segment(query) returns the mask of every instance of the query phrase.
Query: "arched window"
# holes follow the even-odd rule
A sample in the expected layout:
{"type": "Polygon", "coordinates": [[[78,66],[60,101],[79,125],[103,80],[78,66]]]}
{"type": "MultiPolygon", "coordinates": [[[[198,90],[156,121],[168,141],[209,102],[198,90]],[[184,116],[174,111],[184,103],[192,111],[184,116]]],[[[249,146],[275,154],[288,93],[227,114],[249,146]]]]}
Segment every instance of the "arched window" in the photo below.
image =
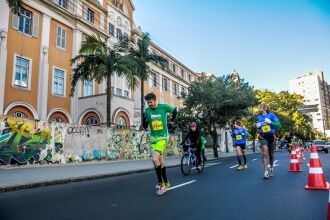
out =
{"type": "Polygon", "coordinates": [[[27,118],[27,115],[24,113],[20,111],[15,111],[17,112],[12,113],[12,116],[22,118],[27,118]]]}
{"type": "Polygon", "coordinates": [[[117,122],[116,122],[118,125],[125,126],[127,125],[126,121],[124,117],[121,116],[117,118],[117,122]]]}
{"type": "Polygon", "coordinates": [[[87,118],[86,121],[86,125],[95,125],[99,124],[98,119],[96,117],[92,116],[91,116],[87,118]]]}

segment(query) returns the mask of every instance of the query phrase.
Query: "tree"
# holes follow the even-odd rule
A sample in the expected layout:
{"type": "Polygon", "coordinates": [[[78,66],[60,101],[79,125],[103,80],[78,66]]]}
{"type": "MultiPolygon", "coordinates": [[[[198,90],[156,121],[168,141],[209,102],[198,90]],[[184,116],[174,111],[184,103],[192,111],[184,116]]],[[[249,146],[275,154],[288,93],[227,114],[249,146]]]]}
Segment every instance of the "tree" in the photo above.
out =
{"type": "Polygon", "coordinates": [[[6,0],[7,3],[9,7],[14,14],[19,15],[19,10],[22,5],[23,1],[21,0],[6,0]]]}
{"type": "Polygon", "coordinates": [[[139,81],[140,71],[146,68],[144,63],[129,53],[129,49],[127,41],[118,42],[114,47],[109,47],[105,41],[103,41],[99,35],[93,35],[87,37],[85,41],[83,41],[81,49],[79,51],[79,55],[72,59],[72,64],[78,64],[73,68],[73,72],[71,80],[71,96],[73,96],[78,82],[81,80],[95,80],[99,83],[104,80],[106,81],[107,111],[107,126],[111,126],[111,76],[116,74],[120,77],[126,77],[129,88],[135,88],[139,81]]]}
{"type": "MultiPolygon", "coordinates": [[[[147,65],[152,63],[156,65],[159,65],[164,69],[168,67],[168,61],[164,58],[154,53],[150,52],[149,47],[151,43],[151,39],[150,38],[149,33],[143,33],[142,35],[142,39],[138,40],[136,47],[131,47],[131,54],[141,60],[140,62],[144,63],[144,67],[146,67],[140,72],[140,76],[141,85],[140,90],[141,88],[141,113],[144,111],[144,82],[148,80],[150,71],[150,67],[147,65]]],[[[141,124],[143,119],[143,115],[141,114],[141,124]]]]}
{"type": "Polygon", "coordinates": [[[192,83],[189,88],[188,94],[182,94],[185,106],[183,110],[186,118],[193,118],[199,122],[200,127],[204,130],[205,134],[211,135],[213,139],[214,156],[217,157],[217,134],[216,130],[218,126],[222,127],[229,123],[231,119],[245,116],[248,112],[248,107],[256,105],[257,101],[252,87],[242,79],[239,84],[232,81],[230,75],[226,76],[219,77],[214,80],[208,78],[204,76],[202,76],[192,83]]]}

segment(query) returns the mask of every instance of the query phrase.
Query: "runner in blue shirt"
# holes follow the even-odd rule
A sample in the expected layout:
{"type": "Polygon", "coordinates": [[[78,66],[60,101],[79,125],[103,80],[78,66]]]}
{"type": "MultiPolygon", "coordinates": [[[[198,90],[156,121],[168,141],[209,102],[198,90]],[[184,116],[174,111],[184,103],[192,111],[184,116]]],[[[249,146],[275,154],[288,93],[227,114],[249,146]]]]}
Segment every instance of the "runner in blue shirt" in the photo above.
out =
{"type": "Polygon", "coordinates": [[[259,133],[259,134],[258,138],[261,145],[263,159],[264,171],[264,178],[267,179],[271,176],[271,177],[275,174],[273,174],[274,152],[274,143],[275,139],[274,137],[275,133],[275,129],[281,127],[281,124],[275,114],[272,113],[268,104],[264,103],[260,105],[260,109],[261,113],[258,117],[257,120],[257,126],[259,133]],[[268,157],[269,155],[269,159],[270,169],[268,173],[268,157]]]}
{"type": "Polygon", "coordinates": [[[248,135],[248,134],[247,130],[243,127],[240,121],[236,120],[234,122],[234,128],[231,134],[235,141],[235,145],[237,156],[237,158],[239,165],[237,169],[238,170],[246,169],[248,168],[247,164],[246,149],[246,139],[248,135]],[[244,166],[242,165],[241,160],[241,156],[243,152],[244,166]]]}

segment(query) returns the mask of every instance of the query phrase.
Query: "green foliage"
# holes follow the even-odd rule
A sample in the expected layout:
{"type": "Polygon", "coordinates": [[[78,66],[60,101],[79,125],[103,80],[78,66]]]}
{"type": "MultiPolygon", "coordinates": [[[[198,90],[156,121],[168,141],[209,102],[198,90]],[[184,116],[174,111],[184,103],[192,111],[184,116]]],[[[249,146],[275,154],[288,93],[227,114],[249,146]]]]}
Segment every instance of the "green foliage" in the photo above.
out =
{"type": "Polygon", "coordinates": [[[9,7],[14,14],[19,15],[19,10],[23,2],[23,0],[6,0],[7,3],[9,7]]]}
{"type": "Polygon", "coordinates": [[[93,35],[87,37],[83,43],[78,55],[71,61],[74,66],[71,81],[71,96],[73,96],[78,82],[81,80],[93,79],[99,83],[104,79],[107,83],[107,124],[110,125],[110,107],[111,85],[111,76],[116,75],[120,77],[124,76],[126,78],[128,86],[134,89],[137,85],[142,72],[146,68],[146,64],[130,53],[129,43],[125,40],[118,43],[114,47],[109,47],[105,41],[103,41],[99,35],[93,35]]]}
{"type": "Polygon", "coordinates": [[[232,81],[230,75],[222,76],[215,79],[210,79],[204,76],[200,77],[190,85],[188,94],[182,94],[185,107],[182,111],[183,113],[179,117],[181,128],[185,123],[188,124],[192,120],[196,121],[204,131],[205,134],[212,134],[212,133],[218,125],[222,127],[228,123],[233,119],[238,117],[240,118],[249,114],[248,108],[257,104],[257,100],[252,86],[242,80],[238,83],[232,81]]]}

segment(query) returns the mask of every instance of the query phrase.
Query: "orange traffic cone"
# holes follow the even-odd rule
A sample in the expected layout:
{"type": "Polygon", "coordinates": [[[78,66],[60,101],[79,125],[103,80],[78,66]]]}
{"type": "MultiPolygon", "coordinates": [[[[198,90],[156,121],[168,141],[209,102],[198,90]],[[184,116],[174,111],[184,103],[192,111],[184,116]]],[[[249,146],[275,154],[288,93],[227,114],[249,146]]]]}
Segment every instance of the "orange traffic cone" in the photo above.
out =
{"type": "Polygon", "coordinates": [[[302,172],[302,171],[299,166],[299,163],[297,157],[295,148],[293,148],[291,152],[290,163],[290,167],[288,171],[289,172],[302,172]]]}
{"type": "Polygon", "coordinates": [[[300,165],[302,162],[302,156],[300,147],[297,147],[297,151],[296,149],[298,162],[300,165]]]}
{"type": "Polygon", "coordinates": [[[308,185],[305,186],[305,189],[312,189],[329,190],[329,184],[330,183],[326,182],[322,167],[317,151],[316,147],[314,146],[312,146],[311,150],[310,163],[308,181],[308,185]]]}

